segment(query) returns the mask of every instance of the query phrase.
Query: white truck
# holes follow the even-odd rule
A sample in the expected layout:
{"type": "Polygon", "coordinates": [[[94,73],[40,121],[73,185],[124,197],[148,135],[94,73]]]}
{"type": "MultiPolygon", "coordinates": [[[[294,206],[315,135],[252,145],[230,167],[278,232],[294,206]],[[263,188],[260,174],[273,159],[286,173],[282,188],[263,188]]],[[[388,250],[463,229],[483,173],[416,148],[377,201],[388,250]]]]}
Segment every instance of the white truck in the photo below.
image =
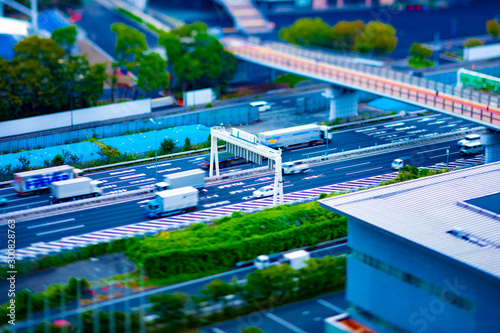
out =
{"type": "Polygon", "coordinates": [[[49,190],[53,182],[67,180],[77,178],[82,175],[83,171],[72,166],[64,165],[60,166],[17,173],[14,174],[14,179],[13,186],[15,192],[22,196],[25,195],[34,194],[44,192],[49,190]]]}
{"type": "Polygon", "coordinates": [[[50,190],[51,194],[51,198],[53,202],[58,202],[70,199],[89,197],[103,194],[102,182],[86,177],[79,177],[79,178],[53,182],[50,190]]]}
{"type": "Polygon", "coordinates": [[[145,206],[145,214],[150,218],[158,218],[165,215],[170,215],[187,212],[195,209],[198,203],[198,190],[193,187],[189,186],[180,188],[158,192],[153,200],[150,200],[145,206]]]}
{"type": "Polygon", "coordinates": [[[310,257],[310,253],[304,250],[298,250],[291,252],[283,254],[278,253],[267,255],[260,255],[255,259],[254,264],[255,268],[260,270],[274,265],[279,265],[284,263],[288,264],[293,268],[297,270],[307,266],[306,262],[310,257]]]}
{"type": "Polygon", "coordinates": [[[258,134],[258,142],[263,145],[273,148],[281,148],[286,149],[295,146],[307,144],[309,145],[324,144],[327,140],[331,141],[333,137],[333,133],[329,132],[329,126],[323,125],[310,124],[308,125],[304,125],[281,129],[262,132],[258,134]]]}
{"type": "Polygon", "coordinates": [[[282,164],[282,170],[283,174],[295,174],[300,173],[304,171],[309,168],[309,167],[308,163],[301,161],[297,161],[293,162],[286,162],[282,164]]]}
{"type": "Polygon", "coordinates": [[[198,169],[191,170],[175,173],[165,175],[163,182],[156,183],[154,187],[154,192],[158,192],[189,186],[193,187],[197,189],[201,188],[205,186],[205,182],[206,172],[202,170],[198,169]]]}

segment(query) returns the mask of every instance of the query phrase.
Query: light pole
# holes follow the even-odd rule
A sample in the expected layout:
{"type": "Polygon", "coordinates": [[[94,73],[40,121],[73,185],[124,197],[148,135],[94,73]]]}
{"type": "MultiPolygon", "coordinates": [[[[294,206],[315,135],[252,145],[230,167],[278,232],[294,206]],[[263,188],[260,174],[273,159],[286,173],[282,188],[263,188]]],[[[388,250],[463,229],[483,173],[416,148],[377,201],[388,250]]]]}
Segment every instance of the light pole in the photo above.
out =
{"type": "Polygon", "coordinates": [[[157,144],[156,127],[157,125],[155,121],[151,118],[150,117],[150,121],[154,123],[155,125],[154,133],[155,139],[155,183],[157,183],[157,166],[158,168],[157,159],[157,147],[156,149],[157,144]]]}
{"type": "Polygon", "coordinates": [[[329,102],[329,107],[327,107],[327,118],[326,122],[327,132],[325,133],[326,141],[326,155],[328,155],[329,147],[329,125],[330,117],[333,113],[333,101],[335,98],[333,91],[334,90],[326,90],[328,91],[322,92],[322,96],[326,98],[329,102]]]}

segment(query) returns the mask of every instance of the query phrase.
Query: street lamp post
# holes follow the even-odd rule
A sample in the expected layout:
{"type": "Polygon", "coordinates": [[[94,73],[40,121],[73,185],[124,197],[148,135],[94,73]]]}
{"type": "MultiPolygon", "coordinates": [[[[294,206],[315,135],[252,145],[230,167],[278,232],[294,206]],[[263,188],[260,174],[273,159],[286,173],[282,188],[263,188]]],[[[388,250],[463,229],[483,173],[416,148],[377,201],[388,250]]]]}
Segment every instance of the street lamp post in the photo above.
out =
{"type": "Polygon", "coordinates": [[[154,133],[155,139],[155,183],[157,183],[158,182],[157,177],[157,172],[158,174],[157,167],[158,169],[157,158],[157,144],[156,127],[157,125],[155,121],[151,118],[150,117],[150,121],[154,123],[155,125],[154,133]]]}
{"type": "Polygon", "coordinates": [[[327,113],[326,122],[327,132],[325,133],[326,139],[326,155],[328,155],[329,147],[329,125],[330,117],[333,113],[333,101],[335,97],[333,91],[328,90],[324,92],[323,91],[322,96],[325,97],[329,102],[329,107],[327,107],[327,113]]]}

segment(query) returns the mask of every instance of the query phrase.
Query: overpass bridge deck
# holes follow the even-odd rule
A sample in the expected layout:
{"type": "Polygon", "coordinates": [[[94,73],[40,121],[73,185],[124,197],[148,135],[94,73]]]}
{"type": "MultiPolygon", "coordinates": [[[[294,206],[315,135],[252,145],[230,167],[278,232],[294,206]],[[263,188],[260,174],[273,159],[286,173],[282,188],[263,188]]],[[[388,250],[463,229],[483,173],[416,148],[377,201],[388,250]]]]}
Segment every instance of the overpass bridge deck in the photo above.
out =
{"type": "Polygon", "coordinates": [[[265,44],[250,43],[246,39],[231,37],[224,37],[222,41],[226,48],[242,60],[327,82],[356,90],[360,90],[387,97],[475,122],[494,130],[500,131],[500,99],[496,95],[461,89],[456,87],[395,71],[385,66],[375,66],[361,63],[354,58],[337,56],[324,52],[274,42],[265,44]]]}

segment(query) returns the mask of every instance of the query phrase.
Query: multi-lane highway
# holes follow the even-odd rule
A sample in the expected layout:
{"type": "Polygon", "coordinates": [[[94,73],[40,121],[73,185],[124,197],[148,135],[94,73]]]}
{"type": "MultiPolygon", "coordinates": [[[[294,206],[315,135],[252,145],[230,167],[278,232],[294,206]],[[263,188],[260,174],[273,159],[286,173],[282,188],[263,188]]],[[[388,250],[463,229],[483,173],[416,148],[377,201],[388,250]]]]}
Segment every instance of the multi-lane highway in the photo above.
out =
{"type": "MultiPolygon", "coordinates": [[[[285,194],[309,189],[393,172],[390,168],[391,160],[406,155],[412,156],[412,163],[417,166],[426,166],[447,161],[446,150],[451,150],[449,159],[451,163],[460,158],[455,140],[427,146],[414,148],[312,167],[302,174],[286,176],[284,186],[285,194]]],[[[21,236],[17,240],[17,247],[22,248],[41,242],[45,243],[66,237],[150,220],[144,214],[144,205],[147,200],[143,199],[43,218],[18,222],[16,229],[21,236]]],[[[455,124],[458,128],[462,123],[446,123],[450,119],[441,120],[443,116],[427,116],[418,118],[363,127],[339,132],[335,138],[331,150],[354,149],[362,142],[367,146],[373,145],[374,140],[380,143],[407,135],[422,133],[407,133],[426,130],[424,133],[435,132],[441,127],[455,124]]],[[[262,175],[208,186],[201,192],[199,205],[195,213],[209,218],[211,209],[223,209],[228,205],[252,201],[251,194],[256,188],[273,183],[272,175],[262,175]]],[[[154,183],[155,163],[90,174],[94,178],[104,180],[111,190],[127,190],[154,183]]],[[[158,169],[160,175],[171,172],[196,168],[196,157],[186,157],[167,161],[159,162],[158,169]]],[[[307,157],[307,155],[324,153],[325,147],[302,148],[286,153],[287,158],[294,160],[307,157]]],[[[167,223],[184,223],[190,220],[192,216],[170,218],[167,223]]],[[[0,226],[0,235],[7,235],[1,231],[7,226],[0,226]]],[[[100,237],[111,237],[105,234],[100,237]]]]}
{"type": "MultiPolygon", "coordinates": [[[[328,145],[328,153],[332,153],[373,146],[400,140],[411,139],[437,134],[468,127],[475,126],[471,122],[439,114],[432,114],[424,117],[409,118],[371,125],[360,126],[350,129],[336,131],[333,136],[333,142],[328,145]]],[[[159,161],[157,168],[155,162],[123,168],[110,171],[90,173],[85,176],[104,181],[104,193],[115,193],[121,191],[136,189],[142,186],[154,184],[155,180],[155,169],[158,168],[158,177],[159,181],[165,174],[197,168],[199,163],[198,157],[186,157],[159,161]]],[[[0,197],[6,197],[9,201],[9,205],[2,207],[2,212],[8,212],[41,206],[50,204],[48,194],[44,194],[23,198],[14,193],[12,187],[0,188],[0,197]]],[[[315,157],[327,152],[325,145],[306,147],[283,152],[283,161],[295,160],[315,157]]],[[[270,122],[281,119],[288,111],[283,107],[282,100],[273,102],[280,106],[275,110],[263,115],[270,122]]],[[[254,167],[253,163],[223,170],[223,172],[230,172],[254,167]]]]}

